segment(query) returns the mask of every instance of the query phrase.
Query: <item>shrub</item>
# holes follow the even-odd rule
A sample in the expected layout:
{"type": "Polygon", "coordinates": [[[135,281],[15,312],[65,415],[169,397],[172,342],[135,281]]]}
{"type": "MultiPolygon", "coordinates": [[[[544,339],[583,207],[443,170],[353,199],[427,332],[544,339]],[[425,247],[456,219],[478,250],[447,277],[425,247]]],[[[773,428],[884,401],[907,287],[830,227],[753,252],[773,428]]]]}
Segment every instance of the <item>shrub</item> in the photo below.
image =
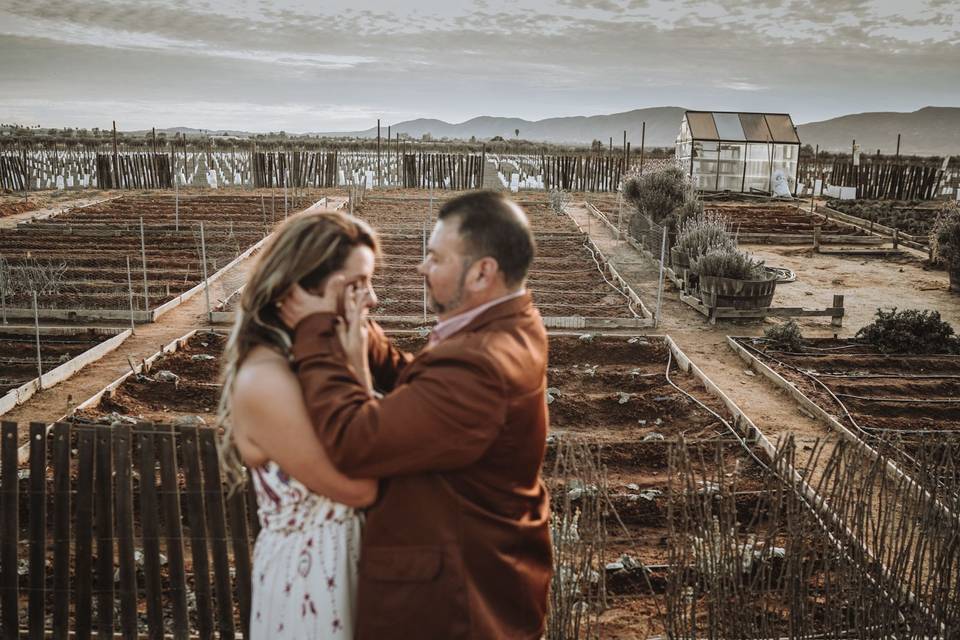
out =
{"type": "Polygon", "coordinates": [[[770,327],[764,331],[764,336],[778,347],[785,350],[795,352],[799,351],[802,347],[803,336],[798,324],[792,318],[786,322],[770,327]]]}
{"type": "Polygon", "coordinates": [[[623,197],[634,206],[638,212],[647,216],[657,224],[661,224],[680,207],[693,198],[689,181],[685,173],[679,167],[669,167],[659,171],[641,175],[633,174],[627,177],[623,185],[623,197]]]}
{"type": "Polygon", "coordinates": [[[549,195],[550,207],[552,211],[558,215],[562,215],[565,211],[567,206],[572,200],[572,195],[562,189],[556,188],[550,190],[549,195]]]}
{"type": "Polygon", "coordinates": [[[936,263],[945,262],[949,270],[955,272],[960,270],[960,206],[956,203],[948,203],[940,211],[931,233],[932,262],[936,263]]]}
{"type": "Polygon", "coordinates": [[[677,249],[693,258],[701,255],[714,248],[727,248],[734,249],[736,244],[729,231],[730,225],[727,218],[719,214],[702,213],[696,216],[688,218],[681,223],[675,245],[677,249]]]}
{"type": "Polygon", "coordinates": [[[955,335],[952,326],[941,319],[939,312],[927,310],[908,310],[898,311],[894,308],[888,311],[878,308],[874,322],[861,328],[857,333],[856,337],[874,346],[883,353],[900,354],[913,354],[960,353],[960,342],[955,335]]]}
{"type": "Polygon", "coordinates": [[[715,247],[707,250],[701,257],[692,259],[691,263],[694,267],[694,271],[700,276],[708,276],[721,277],[742,280],[761,280],[765,274],[763,261],[754,259],[748,254],[733,247],[715,247]]]}

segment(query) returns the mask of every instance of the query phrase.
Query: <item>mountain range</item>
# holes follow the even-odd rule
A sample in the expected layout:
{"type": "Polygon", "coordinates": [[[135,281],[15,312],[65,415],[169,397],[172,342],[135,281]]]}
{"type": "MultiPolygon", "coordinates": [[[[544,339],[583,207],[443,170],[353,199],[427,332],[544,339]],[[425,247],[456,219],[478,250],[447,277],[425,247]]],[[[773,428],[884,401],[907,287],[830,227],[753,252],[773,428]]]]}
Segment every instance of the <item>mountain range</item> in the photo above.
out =
{"type": "MultiPolygon", "coordinates": [[[[685,108],[671,106],[641,109],[605,115],[561,117],[533,121],[517,118],[482,116],[459,123],[451,123],[434,119],[416,119],[393,124],[390,129],[393,134],[401,133],[418,140],[427,133],[434,138],[489,140],[497,136],[507,139],[518,138],[531,141],[588,145],[595,139],[607,144],[612,136],[614,146],[621,146],[624,130],[633,147],[639,147],[643,125],[645,121],[645,146],[650,147],[673,147],[685,108]]],[[[892,153],[896,150],[897,134],[901,134],[901,155],[960,155],[960,107],[938,107],[928,106],[912,112],[872,112],[846,115],[822,121],[801,124],[797,127],[801,142],[828,151],[849,151],[855,139],[864,153],[872,153],[879,149],[884,153],[892,153]]],[[[226,135],[245,137],[254,135],[243,131],[203,130],[180,127],[163,130],[169,135],[176,133],[226,135]]],[[[349,137],[372,138],[377,136],[377,127],[360,131],[308,133],[303,135],[326,137],[349,137]]],[[[382,126],[381,135],[386,136],[388,127],[382,126]]]]}

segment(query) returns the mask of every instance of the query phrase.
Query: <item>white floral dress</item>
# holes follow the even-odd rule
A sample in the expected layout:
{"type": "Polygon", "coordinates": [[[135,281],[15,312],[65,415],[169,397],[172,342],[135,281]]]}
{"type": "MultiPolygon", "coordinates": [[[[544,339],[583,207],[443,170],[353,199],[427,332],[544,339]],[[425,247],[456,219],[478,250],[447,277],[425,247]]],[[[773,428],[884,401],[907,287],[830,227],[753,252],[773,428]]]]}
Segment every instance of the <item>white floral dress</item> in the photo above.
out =
{"type": "Polygon", "coordinates": [[[351,640],[354,634],[355,600],[362,517],[353,509],[316,494],[285,473],[273,461],[252,471],[258,503],[258,515],[262,528],[258,536],[254,550],[251,637],[255,640],[309,639],[320,638],[351,640]]]}

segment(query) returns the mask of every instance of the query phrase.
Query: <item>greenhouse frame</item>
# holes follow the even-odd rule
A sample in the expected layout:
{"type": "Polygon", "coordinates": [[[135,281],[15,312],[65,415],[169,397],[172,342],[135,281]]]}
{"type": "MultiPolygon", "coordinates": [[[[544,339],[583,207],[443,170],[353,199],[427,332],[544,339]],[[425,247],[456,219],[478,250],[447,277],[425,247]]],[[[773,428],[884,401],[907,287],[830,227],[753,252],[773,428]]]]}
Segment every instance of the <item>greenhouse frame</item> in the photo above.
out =
{"type": "Polygon", "coordinates": [[[782,180],[791,193],[796,192],[798,162],[801,143],[790,114],[707,111],[686,111],[676,143],[676,162],[690,177],[694,187],[700,191],[717,192],[773,192],[776,181],[782,180]]]}

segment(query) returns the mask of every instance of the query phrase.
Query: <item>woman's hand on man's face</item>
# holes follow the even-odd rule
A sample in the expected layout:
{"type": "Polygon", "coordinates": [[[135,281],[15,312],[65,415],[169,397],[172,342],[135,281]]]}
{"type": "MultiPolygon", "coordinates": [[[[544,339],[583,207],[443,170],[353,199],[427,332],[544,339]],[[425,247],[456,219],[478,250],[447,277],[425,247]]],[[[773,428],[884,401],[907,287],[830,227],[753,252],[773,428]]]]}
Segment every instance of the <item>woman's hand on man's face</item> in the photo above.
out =
{"type": "Polygon", "coordinates": [[[283,298],[276,303],[278,314],[281,320],[288,328],[293,329],[305,318],[316,313],[330,313],[337,314],[341,313],[340,302],[343,292],[345,280],[344,275],[334,275],[329,278],[322,297],[309,293],[298,284],[294,284],[283,298]]]}

